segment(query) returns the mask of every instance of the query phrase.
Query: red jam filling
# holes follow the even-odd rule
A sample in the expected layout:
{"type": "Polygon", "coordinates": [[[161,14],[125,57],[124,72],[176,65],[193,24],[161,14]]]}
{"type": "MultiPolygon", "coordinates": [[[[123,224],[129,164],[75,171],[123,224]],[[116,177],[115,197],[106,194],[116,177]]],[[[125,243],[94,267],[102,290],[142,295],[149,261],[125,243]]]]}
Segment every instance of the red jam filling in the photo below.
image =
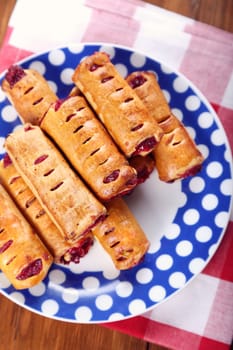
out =
{"type": "Polygon", "coordinates": [[[22,270],[16,277],[16,279],[20,280],[24,280],[30,277],[37,275],[41,272],[43,266],[42,261],[40,258],[33,261],[24,268],[22,270]]]}
{"type": "Polygon", "coordinates": [[[136,88],[142,85],[147,81],[146,78],[141,75],[139,75],[135,77],[128,82],[131,88],[135,89],[136,88]]]}
{"type": "Polygon", "coordinates": [[[202,166],[203,165],[198,164],[200,165],[197,165],[187,170],[186,172],[182,174],[182,178],[187,178],[185,177],[193,176],[199,172],[201,170],[202,166]]]}
{"type": "Polygon", "coordinates": [[[0,249],[0,253],[2,253],[8,249],[11,245],[13,242],[13,240],[10,240],[8,241],[1,246],[0,249]]]}
{"type": "Polygon", "coordinates": [[[92,72],[96,70],[100,67],[102,67],[102,65],[99,65],[95,63],[94,63],[90,66],[89,70],[92,72]]]}
{"type": "Polygon", "coordinates": [[[64,264],[68,264],[71,262],[78,263],[80,262],[80,258],[84,257],[88,252],[90,248],[93,244],[93,239],[90,237],[86,237],[88,238],[83,239],[82,243],[77,247],[73,247],[69,249],[66,253],[67,254],[68,252],[69,257],[69,261],[66,260],[64,255],[61,257],[60,262],[64,264]]]}
{"type": "Polygon", "coordinates": [[[12,162],[8,154],[5,154],[3,160],[3,167],[5,168],[11,165],[12,163],[12,162]]]}
{"type": "Polygon", "coordinates": [[[120,172],[119,168],[118,170],[114,170],[112,173],[105,177],[103,181],[105,184],[108,183],[115,181],[118,177],[120,172]]]}
{"type": "Polygon", "coordinates": [[[49,155],[44,154],[46,155],[43,155],[37,158],[34,162],[35,166],[36,165],[42,162],[49,157],[47,156],[49,155]]]}
{"type": "Polygon", "coordinates": [[[137,146],[135,152],[134,151],[133,156],[135,156],[145,152],[149,152],[152,151],[156,144],[156,141],[154,137],[153,136],[143,141],[138,145],[137,146]]]}
{"type": "Polygon", "coordinates": [[[6,74],[5,78],[8,83],[9,83],[11,89],[12,88],[13,88],[15,84],[23,78],[26,74],[22,68],[16,65],[15,66],[11,66],[6,74]]]}

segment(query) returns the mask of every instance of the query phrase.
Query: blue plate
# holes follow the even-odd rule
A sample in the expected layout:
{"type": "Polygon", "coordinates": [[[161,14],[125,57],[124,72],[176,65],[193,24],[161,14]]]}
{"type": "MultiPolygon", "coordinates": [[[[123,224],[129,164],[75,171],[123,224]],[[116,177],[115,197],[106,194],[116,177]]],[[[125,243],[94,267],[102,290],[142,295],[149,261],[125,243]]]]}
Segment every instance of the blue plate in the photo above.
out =
{"type": "MultiPolygon", "coordinates": [[[[36,68],[46,79],[60,98],[66,97],[73,86],[71,78],[73,71],[82,58],[99,50],[107,52],[119,71],[124,77],[129,73],[136,70],[149,70],[154,71],[174,114],[185,124],[205,158],[203,169],[195,176],[169,185],[158,180],[156,169],[147,181],[136,189],[126,200],[151,242],[150,249],[143,263],[133,269],[119,272],[115,269],[110,259],[96,241],[88,255],[77,265],[72,263],[68,268],[54,263],[44,282],[28,290],[16,291],[0,271],[0,288],[2,293],[14,302],[30,310],[45,316],[60,320],[81,323],[98,323],[125,319],[145,312],[171,297],[184,287],[207,265],[220,243],[229,219],[232,194],[232,168],[230,148],[223,128],[217,116],[203,95],[183,76],[151,58],[126,48],[103,44],[90,44],[86,45],[75,45],[32,56],[19,63],[25,68],[36,68]]],[[[7,134],[15,129],[20,123],[17,114],[0,89],[0,158],[4,155],[4,141],[7,134]]]]}

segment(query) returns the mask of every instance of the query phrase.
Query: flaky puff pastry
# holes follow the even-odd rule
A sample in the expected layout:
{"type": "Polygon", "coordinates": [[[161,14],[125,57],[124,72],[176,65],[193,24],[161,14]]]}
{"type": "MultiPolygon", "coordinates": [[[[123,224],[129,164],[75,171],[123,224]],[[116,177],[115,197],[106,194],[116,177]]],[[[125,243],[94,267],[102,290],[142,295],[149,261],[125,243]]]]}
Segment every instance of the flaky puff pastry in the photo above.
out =
{"type": "Polygon", "coordinates": [[[52,254],[56,263],[70,264],[70,262],[79,263],[81,257],[83,257],[88,251],[93,242],[93,235],[86,236],[76,244],[69,243],[63,236],[42,207],[40,203],[18,172],[12,162],[9,156],[6,154],[0,162],[0,180],[9,194],[30,224],[35,228],[40,238],[52,254]]]}
{"type": "Polygon", "coordinates": [[[109,200],[117,196],[125,194],[132,190],[137,185],[136,171],[128,163],[124,155],[120,152],[110,136],[101,123],[96,117],[84,98],[80,96],[73,96],[62,101],[58,101],[50,107],[41,122],[40,126],[53,140],[60,148],[73,166],[85,181],[91,188],[98,198],[104,201],[109,200]]]}
{"type": "Polygon", "coordinates": [[[99,202],[71,168],[67,162],[55,146],[45,135],[39,127],[27,124],[15,131],[6,138],[5,147],[15,167],[34,194],[66,240],[73,243],[83,238],[98,221],[103,219],[106,213],[106,208],[99,202]]]}
{"type": "Polygon", "coordinates": [[[24,289],[32,287],[42,281],[46,276],[53,261],[52,256],[24,217],[16,206],[4,188],[0,183],[0,268],[12,284],[17,289],[24,289]]]}
{"type": "Polygon", "coordinates": [[[9,68],[9,69],[2,83],[2,89],[5,93],[9,100],[15,108],[20,118],[23,123],[30,123],[34,125],[38,125],[40,120],[51,104],[57,100],[57,97],[47,82],[41,74],[35,70],[31,69],[24,69],[18,66],[13,66],[9,68]]]}
{"type": "Polygon", "coordinates": [[[142,100],[150,113],[158,123],[163,130],[164,134],[159,144],[157,144],[153,152],[154,154],[156,166],[160,180],[167,182],[172,182],[178,179],[181,179],[191,175],[195,175],[201,168],[204,159],[201,153],[198,149],[194,141],[189,134],[184,126],[179,120],[171,111],[162,92],[154,74],[150,72],[134,72],[128,76],[126,80],[142,100]]]}
{"type": "Polygon", "coordinates": [[[104,222],[94,228],[93,233],[96,238],[111,258],[116,268],[122,270],[130,269],[140,263],[149,248],[149,242],[145,234],[134,216],[122,198],[116,198],[106,204],[108,215],[104,222]]]}
{"type": "Polygon", "coordinates": [[[157,142],[159,142],[162,136],[162,131],[153,118],[148,112],[145,106],[134,91],[130,87],[119,73],[110,60],[108,55],[103,52],[97,52],[92,55],[84,59],[76,68],[72,78],[74,82],[85,96],[116,143],[122,151],[128,157],[135,155],[145,155],[151,152],[157,142]]]}

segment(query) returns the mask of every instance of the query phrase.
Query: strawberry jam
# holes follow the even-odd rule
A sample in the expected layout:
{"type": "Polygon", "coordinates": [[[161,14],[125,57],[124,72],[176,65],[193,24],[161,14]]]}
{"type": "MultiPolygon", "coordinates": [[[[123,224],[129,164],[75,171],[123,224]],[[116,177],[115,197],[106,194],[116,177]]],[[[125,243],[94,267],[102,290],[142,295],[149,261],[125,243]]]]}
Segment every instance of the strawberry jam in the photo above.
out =
{"type": "Polygon", "coordinates": [[[8,70],[8,71],[5,77],[6,80],[9,84],[11,89],[12,88],[13,88],[15,84],[23,78],[26,74],[24,70],[20,67],[16,65],[15,66],[11,66],[8,70]]]}
{"type": "Polygon", "coordinates": [[[33,261],[24,268],[21,271],[16,277],[16,279],[20,280],[24,280],[30,277],[37,275],[41,272],[43,266],[42,262],[43,261],[39,258],[33,261]]]}

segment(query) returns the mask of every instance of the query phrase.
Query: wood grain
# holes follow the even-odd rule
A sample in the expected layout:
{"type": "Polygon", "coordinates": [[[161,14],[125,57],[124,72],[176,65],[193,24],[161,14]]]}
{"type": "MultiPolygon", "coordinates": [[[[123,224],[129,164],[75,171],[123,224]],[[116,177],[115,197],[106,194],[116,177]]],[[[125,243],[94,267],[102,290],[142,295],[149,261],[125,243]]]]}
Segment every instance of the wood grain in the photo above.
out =
{"type": "MultiPolygon", "coordinates": [[[[68,323],[42,317],[15,304],[2,295],[0,295],[0,312],[1,316],[0,329],[0,349],[15,350],[51,350],[111,350],[165,350],[165,348],[158,345],[149,343],[139,339],[106,328],[100,325],[88,325],[68,323]]],[[[146,0],[146,2],[154,4],[161,7],[192,18],[228,31],[233,33],[233,0],[228,0],[146,0]]],[[[11,12],[16,2],[15,0],[0,0],[0,46],[2,44],[11,12]]]]}

